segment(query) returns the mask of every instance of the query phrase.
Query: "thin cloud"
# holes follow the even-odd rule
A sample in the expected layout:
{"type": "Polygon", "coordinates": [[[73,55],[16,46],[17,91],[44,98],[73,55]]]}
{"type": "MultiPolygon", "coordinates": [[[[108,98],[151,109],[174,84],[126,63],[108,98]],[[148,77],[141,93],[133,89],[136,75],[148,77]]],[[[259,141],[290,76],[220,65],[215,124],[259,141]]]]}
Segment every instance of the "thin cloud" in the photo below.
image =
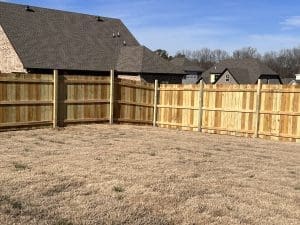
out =
{"type": "Polygon", "coordinates": [[[300,28],[300,16],[294,16],[286,18],[282,23],[281,21],[281,25],[283,25],[285,29],[286,28],[300,28]]]}
{"type": "Polygon", "coordinates": [[[264,52],[272,50],[278,50],[286,48],[292,48],[290,47],[300,46],[300,35],[282,34],[254,34],[256,35],[251,35],[248,37],[249,43],[250,45],[254,46],[262,52],[264,52]]]}

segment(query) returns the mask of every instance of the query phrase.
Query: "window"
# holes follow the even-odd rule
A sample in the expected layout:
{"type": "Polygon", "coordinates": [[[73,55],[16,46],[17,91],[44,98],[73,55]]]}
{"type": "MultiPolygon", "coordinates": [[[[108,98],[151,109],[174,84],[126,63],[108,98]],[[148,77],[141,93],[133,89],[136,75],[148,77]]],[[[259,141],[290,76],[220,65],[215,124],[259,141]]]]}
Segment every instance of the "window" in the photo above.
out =
{"type": "Polygon", "coordinates": [[[228,82],[230,81],[230,77],[229,74],[226,74],[225,77],[225,81],[228,82]]]}

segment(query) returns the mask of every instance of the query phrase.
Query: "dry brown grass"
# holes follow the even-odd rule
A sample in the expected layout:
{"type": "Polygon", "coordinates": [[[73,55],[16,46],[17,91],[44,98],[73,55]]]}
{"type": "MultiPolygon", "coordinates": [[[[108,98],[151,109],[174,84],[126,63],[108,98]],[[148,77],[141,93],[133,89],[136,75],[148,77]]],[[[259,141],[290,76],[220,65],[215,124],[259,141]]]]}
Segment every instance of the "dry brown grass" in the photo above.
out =
{"type": "Polygon", "coordinates": [[[262,140],[203,134],[195,132],[185,132],[163,129],[122,125],[90,125],[69,127],[59,131],[48,129],[0,133],[0,153],[1,157],[0,172],[0,225],[20,224],[25,225],[37,224],[41,225],[110,224],[252,224],[258,225],[275,224],[300,224],[300,144],[272,142],[262,140]]]}

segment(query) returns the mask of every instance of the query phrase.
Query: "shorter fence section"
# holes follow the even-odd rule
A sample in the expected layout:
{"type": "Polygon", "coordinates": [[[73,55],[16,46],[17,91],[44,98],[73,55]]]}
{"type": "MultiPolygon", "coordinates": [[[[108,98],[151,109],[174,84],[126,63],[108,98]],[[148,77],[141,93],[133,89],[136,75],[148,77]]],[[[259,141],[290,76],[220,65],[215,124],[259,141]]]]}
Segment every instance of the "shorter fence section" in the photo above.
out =
{"type": "Polygon", "coordinates": [[[117,122],[135,123],[146,124],[152,124],[153,120],[154,95],[154,84],[148,84],[135,81],[117,79],[115,80],[114,97],[115,101],[114,108],[114,121],[117,122]]]}

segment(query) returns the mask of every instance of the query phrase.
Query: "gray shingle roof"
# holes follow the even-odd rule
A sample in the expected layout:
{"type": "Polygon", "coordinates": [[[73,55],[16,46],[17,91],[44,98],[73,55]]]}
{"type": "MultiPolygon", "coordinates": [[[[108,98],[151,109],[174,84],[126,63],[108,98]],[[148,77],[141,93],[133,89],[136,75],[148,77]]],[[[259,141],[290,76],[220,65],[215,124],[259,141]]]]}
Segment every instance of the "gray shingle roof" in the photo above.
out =
{"type": "Polygon", "coordinates": [[[228,69],[228,70],[230,73],[238,83],[243,84],[243,83],[248,84],[252,84],[256,82],[255,78],[254,76],[250,76],[249,71],[247,69],[239,68],[227,68],[224,72],[228,69]]]}
{"type": "Polygon", "coordinates": [[[209,83],[210,81],[210,74],[213,73],[219,73],[219,74],[223,73],[225,69],[229,69],[229,70],[237,81],[241,84],[248,84],[255,83],[261,75],[278,75],[277,73],[272,70],[267,66],[255,59],[229,59],[220,62],[215,65],[203,73],[202,76],[205,83],[209,83]]]}
{"type": "Polygon", "coordinates": [[[118,61],[116,68],[118,71],[125,72],[146,73],[151,74],[155,73],[174,74],[184,74],[184,71],[177,67],[173,65],[168,61],[162,58],[147,48],[143,46],[127,46],[121,48],[118,61]]]}
{"type": "MultiPolygon", "coordinates": [[[[128,48],[140,46],[138,42],[122,22],[121,20],[111,18],[101,17],[102,21],[98,21],[96,16],[35,7],[30,7],[33,11],[26,11],[26,7],[22,5],[0,2],[0,24],[8,37],[20,58],[25,68],[38,69],[56,69],[73,70],[96,71],[108,71],[116,67],[118,58],[125,41],[128,48]]],[[[148,59],[154,63],[163,64],[157,59],[148,59]]],[[[164,71],[163,67],[158,71],[164,71]]],[[[130,62],[134,64],[137,62],[130,62]]]]}
{"type": "Polygon", "coordinates": [[[179,67],[183,70],[185,71],[202,72],[204,71],[204,69],[200,67],[196,61],[192,61],[184,57],[177,57],[173,59],[172,58],[171,63],[179,67]]]}

